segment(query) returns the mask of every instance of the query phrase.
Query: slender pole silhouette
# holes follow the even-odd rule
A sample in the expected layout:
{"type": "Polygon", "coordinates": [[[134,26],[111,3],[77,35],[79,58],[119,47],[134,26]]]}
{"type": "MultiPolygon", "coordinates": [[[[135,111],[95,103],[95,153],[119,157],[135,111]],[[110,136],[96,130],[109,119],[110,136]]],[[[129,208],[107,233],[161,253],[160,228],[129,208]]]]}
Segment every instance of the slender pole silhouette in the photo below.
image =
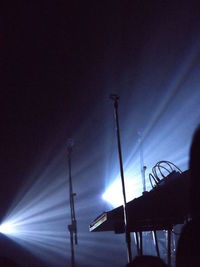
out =
{"type": "Polygon", "coordinates": [[[131,262],[132,258],[131,245],[131,238],[128,221],[128,214],[127,209],[126,194],[125,187],[124,176],[123,165],[121,148],[120,135],[119,123],[118,112],[118,106],[119,96],[112,94],[111,96],[110,94],[110,99],[114,101],[114,112],[115,116],[116,128],[117,140],[119,157],[120,167],[121,181],[122,185],[122,189],[124,205],[123,204],[124,210],[124,219],[125,235],[127,247],[128,261],[129,262],[131,262]]]}
{"type": "Polygon", "coordinates": [[[71,224],[67,226],[70,233],[70,237],[71,253],[71,267],[75,267],[75,262],[74,247],[74,243],[77,244],[78,244],[77,235],[77,223],[75,215],[74,198],[76,195],[77,194],[73,192],[72,182],[71,169],[71,162],[72,148],[74,144],[73,139],[68,139],[67,145],[68,153],[68,161],[69,179],[69,197],[71,216],[71,224]]]}

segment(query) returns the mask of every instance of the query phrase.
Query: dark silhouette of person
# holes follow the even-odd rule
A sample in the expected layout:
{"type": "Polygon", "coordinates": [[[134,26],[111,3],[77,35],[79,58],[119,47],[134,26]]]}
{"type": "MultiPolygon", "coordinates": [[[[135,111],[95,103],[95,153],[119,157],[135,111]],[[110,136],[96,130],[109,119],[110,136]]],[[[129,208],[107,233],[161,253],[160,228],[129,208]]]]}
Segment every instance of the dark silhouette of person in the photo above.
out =
{"type": "Polygon", "coordinates": [[[196,267],[200,266],[200,241],[199,224],[199,220],[194,219],[189,222],[183,227],[178,243],[176,253],[176,267],[196,267]]]}
{"type": "Polygon", "coordinates": [[[135,257],[133,261],[132,262],[127,264],[126,267],[167,267],[167,266],[162,259],[156,256],[144,255],[143,256],[139,256],[135,257]]]}
{"type": "Polygon", "coordinates": [[[189,163],[190,177],[191,184],[190,193],[190,208],[192,220],[193,219],[200,217],[200,206],[199,208],[200,198],[200,125],[199,125],[196,130],[193,136],[192,142],[190,150],[190,159],[189,163]]]}
{"type": "Polygon", "coordinates": [[[200,220],[200,206],[199,208],[200,202],[200,175],[199,171],[200,165],[200,124],[194,133],[190,150],[190,159],[189,163],[190,177],[190,210],[191,220],[185,224],[181,232],[180,239],[179,237],[176,253],[176,267],[196,267],[200,266],[200,234],[199,230],[200,220]]]}

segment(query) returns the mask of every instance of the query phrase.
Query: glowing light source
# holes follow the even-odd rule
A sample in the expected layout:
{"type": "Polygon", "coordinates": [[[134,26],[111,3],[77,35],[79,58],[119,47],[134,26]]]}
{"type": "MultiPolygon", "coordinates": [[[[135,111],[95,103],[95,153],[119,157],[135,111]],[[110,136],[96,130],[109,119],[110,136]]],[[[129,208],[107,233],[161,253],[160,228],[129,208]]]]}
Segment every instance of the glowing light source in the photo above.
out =
{"type": "Polygon", "coordinates": [[[4,223],[0,225],[0,233],[4,234],[9,235],[15,234],[17,232],[16,225],[8,222],[6,223],[4,223]]]}
{"type": "MultiPolygon", "coordinates": [[[[114,180],[114,181],[106,190],[103,194],[102,196],[103,200],[107,201],[108,202],[114,207],[115,207],[119,206],[123,204],[123,199],[121,183],[121,179],[119,177],[114,180]]],[[[141,179],[137,177],[135,178],[130,177],[126,177],[125,182],[126,196],[126,200],[129,201],[141,195],[142,189],[142,185],[140,182],[141,179]]]]}
{"type": "Polygon", "coordinates": [[[43,183],[47,182],[48,177],[42,175],[26,192],[20,199],[18,202],[14,203],[12,208],[6,215],[0,225],[0,233],[5,235],[24,248],[39,258],[43,261],[59,266],[68,261],[68,253],[67,249],[68,239],[68,234],[66,224],[68,213],[65,187],[63,186],[64,182],[62,178],[55,180],[48,181],[48,186],[42,187],[43,183]]]}

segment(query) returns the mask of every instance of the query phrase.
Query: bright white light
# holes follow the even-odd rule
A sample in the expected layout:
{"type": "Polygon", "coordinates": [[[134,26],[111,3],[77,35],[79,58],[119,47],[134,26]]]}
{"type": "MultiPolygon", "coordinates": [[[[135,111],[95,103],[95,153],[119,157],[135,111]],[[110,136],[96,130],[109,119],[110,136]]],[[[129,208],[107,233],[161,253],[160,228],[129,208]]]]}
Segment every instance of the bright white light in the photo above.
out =
{"type": "Polygon", "coordinates": [[[11,235],[17,233],[16,225],[8,222],[6,223],[4,223],[0,225],[0,233],[7,235],[11,235]]]}
{"type": "MultiPolygon", "coordinates": [[[[123,199],[122,190],[121,179],[119,178],[117,178],[107,189],[103,194],[102,197],[105,201],[109,202],[113,207],[117,207],[118,206],[123,205],[123,199]]],[[[137,181],[140,181],[140,178],[133,178],[127,177],[125,180],[126,198],[127,202],[130,201],[135,198],[140,196],[142,191],[142,185],[137,181]]]]}
{"type": "Polygon", "coordinates": [[[104,193],[102,196],[103,199],[108,202],[114,207],[120,206],[123,202],[122,189],[121,191],[120,184],[120,180],[116,180],[104,193]]]}
{"type": "Polygon", "coordinates": [[[62,266],[63,262],[68,262],[68,252],[66,248],[68,245],[68,234],[66,225],[68,215],[69,218],[66,196],[66,190],[63,185],[64,183],[62,179],[52,179],[44,189],[43,184],[47,183],[47,177],[43,176],[35,182],[29,190],[27,190],[23,197],[19,198],[19,201],[14,204],[12,209],[7,213],[0,225],[0,233],[8,237],[18,244],[32,253],[43,261],[50,262],[56,266],[62,266]]]}

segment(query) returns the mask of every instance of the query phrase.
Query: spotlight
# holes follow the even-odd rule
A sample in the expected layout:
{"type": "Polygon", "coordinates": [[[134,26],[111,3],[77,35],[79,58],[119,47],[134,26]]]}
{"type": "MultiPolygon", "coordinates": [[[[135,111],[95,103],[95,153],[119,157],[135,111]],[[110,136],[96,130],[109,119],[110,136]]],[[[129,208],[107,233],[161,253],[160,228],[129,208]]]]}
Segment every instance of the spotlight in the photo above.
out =
{"type": "MultiPolygon", "coordinates": [[[[121,186],[121,182],[119,177],[114,180],[114,181],[106,190],[102,195],[102,199],[106,201],[112,205],[113,207],[117,207],[118,206],[123,205],[123,199],[121,186]]],[[[134,179],[131,177],[126,177],[125,175],[126,179],[125,178],[126,195],[127,201],[129,201],[141,195],[142,189],[142,184],[138,182],[140,179],[139,177],[135,177],[134,179]]]]}
{"type": "Polygon", "coordinates": [[[13,202],[12,209],[9,210],[1,222],[0,227],[0,235],[4,235],[22,247],[41,260],[49,264],[54,264],[54,266],[62,266],[64,262],[68,262],[68,258],[67,244],[68,240],[67,235],[66,222],[69,215],[67,207],[67,202],[65,198],[66,193],[63,179],[53,179],[49,180],[48,177],[43,176],[36,181],[26,192],[20,199],[19,201],[13,202]],[[43,184],[47,184],[44,189],[43,184]]]}
{"type": "Polygon", "coordinates": [[[15,224],[14,224],[7,222],[0,225],[0,233],[7,235],[11,235],[16,233],[17,232],[15,224]]]}

